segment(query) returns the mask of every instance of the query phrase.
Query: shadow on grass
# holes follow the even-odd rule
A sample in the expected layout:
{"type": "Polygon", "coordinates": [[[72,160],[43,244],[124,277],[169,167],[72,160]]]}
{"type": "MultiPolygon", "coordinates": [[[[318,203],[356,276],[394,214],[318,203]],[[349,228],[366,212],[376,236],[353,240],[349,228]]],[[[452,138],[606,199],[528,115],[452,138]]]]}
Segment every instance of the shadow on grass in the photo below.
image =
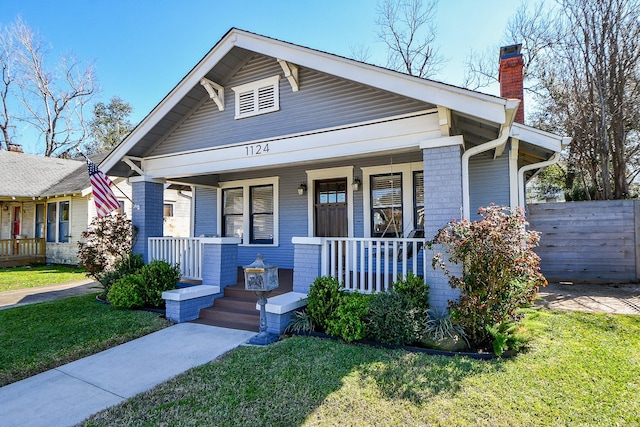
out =
{"type": "MultiPolygon", "coordinates": [[[[455,393],[465,377],[500,370],[504,361],[481,361],[458,357],[435,356],[363,345],[350,345],[338,341],[307,337],[292,337],[269,347],[241,347],[215,362],[192,370],[152,390],[90,418],[86,425],[299,425],[315,417],[314,412],[320,410],[338,413],[353,410],[358,411],[364,406],[378,402],[405,400],[419,405],[442,393],[455,393]]],[[[349,414],[345,412],[346,424],[350,422],[349,414]]]]}

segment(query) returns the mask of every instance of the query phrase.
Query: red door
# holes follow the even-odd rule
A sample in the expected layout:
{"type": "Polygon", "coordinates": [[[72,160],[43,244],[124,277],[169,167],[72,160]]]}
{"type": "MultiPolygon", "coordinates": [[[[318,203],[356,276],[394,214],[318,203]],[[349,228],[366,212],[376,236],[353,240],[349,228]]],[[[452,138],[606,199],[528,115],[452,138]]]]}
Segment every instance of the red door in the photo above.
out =
{"type": "Polygon", "coordinates": [[[21,227],[20,216],[21,210],[20,206],[15,206],[14,208],[13,227],[12,238],[15,238],[21,234],[21,227]]]}

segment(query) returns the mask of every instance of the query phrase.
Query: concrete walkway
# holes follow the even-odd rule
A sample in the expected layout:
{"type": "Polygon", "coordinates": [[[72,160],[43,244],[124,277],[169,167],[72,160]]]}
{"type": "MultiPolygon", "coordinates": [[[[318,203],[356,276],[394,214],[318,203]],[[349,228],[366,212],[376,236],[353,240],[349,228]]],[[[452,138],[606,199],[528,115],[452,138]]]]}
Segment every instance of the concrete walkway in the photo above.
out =
{"type": "Polygon", "coordinates": [[[145,391],[193,367],[207,363],[242,344],[256,334],[252,332],[228,329],[191,323],[181,323],[94,355],[0,388],[0,425],[4,427],[17,426],[73,426],[91,415],[145,391]]]}
{"type": "Polygon", "coordinates": [[[0,292],[0,310],[28,304],[42,302],[77,295],[100,292],[102,288],[100,284],[90,279],[85,279],[80,281],[62,284],[40,287],[29,288],[0,292]]]}
{"type": "Polygon", "coordinates": [[[538,294],[540,299],[536,303],[547,308],[591,312],[601,312],[615,314],[631,314],[640,315],[640,284],[592,284],[550,283],[547,287],[541,288],[538,294]]]}

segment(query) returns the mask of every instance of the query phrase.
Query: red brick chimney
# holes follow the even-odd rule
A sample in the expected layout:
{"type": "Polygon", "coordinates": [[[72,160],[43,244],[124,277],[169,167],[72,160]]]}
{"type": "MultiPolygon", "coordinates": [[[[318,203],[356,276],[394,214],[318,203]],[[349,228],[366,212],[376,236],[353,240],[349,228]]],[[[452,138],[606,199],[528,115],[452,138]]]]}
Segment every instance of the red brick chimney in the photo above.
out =
{"type": "Polygon", "coordinates": [[[521,51],[522,45],[518,44],[515,45],[501,47],[500,52],[499,77],[498,78],[500,85],[500,96],[505,98],[518,99],[521,101],[516,114],[514,121],[523,124],[524,122],[523,76],[524,60],[521,51]]]}
{"type": "Polygon", "coordinates": [[[12,143],[8,143],[8,151],[22,153],[24,153],[23,149],[21,144],[12,143]]]}

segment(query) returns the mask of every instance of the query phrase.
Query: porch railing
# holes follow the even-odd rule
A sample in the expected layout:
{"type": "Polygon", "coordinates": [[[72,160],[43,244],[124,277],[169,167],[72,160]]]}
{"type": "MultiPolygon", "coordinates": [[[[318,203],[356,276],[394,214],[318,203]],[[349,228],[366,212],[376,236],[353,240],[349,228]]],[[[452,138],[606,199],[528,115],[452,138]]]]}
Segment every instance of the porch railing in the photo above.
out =
{"type": "Polygon", "coordinates": [[[418,276],[424,277],[424,272],[431,267],[431,250],[425,257],[424,239],[398,238],[385,239],[375,238],[325,238],[322,249],[322,258],[321,267],[322,275],[330,275],[337,278],[344,283],[345,289],[365,293],[387,291],[398,277],[406,278],[407,274],[411,272],[418,276]]]}
{"type": "Polygon", "coordinates": [[[178,264],[180,268],[182,278],[193,280],[202,280],[202,244],[199,238],[194,238],[156,237],[148,239],[149,258],[153,260],[163,260],[172,265],[178,264]]]}
{"type": "Polygon", "coordinates": [[[46,253],[45,244],[45,240],[42,238],[20,238],[18,239],[4,239],[0,240],[0,257],[44,257],[46,253]]]}

